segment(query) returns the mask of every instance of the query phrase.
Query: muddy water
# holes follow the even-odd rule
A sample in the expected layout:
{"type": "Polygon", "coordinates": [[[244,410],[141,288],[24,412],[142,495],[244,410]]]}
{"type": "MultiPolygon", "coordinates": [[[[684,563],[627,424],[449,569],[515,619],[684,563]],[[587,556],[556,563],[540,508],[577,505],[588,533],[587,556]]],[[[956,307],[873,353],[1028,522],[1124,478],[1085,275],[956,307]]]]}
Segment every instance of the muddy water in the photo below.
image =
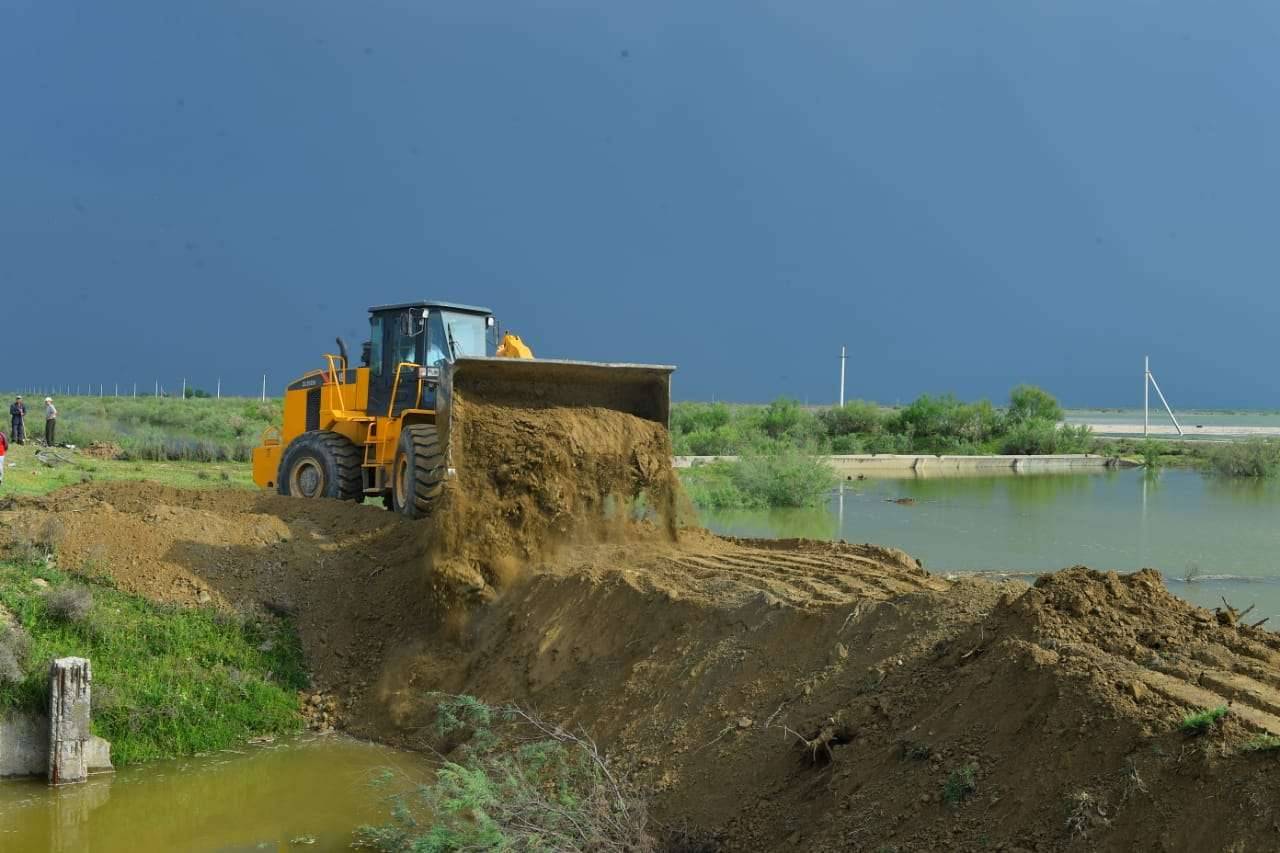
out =
{"type": "Polygon", "coordinates": [[[119,853],[139,851],[335,851],[349,849],[354,828],[363,823],[381,823],[387,819],[386,787],[371,783],[388,769],[397,782],[423,780],[428,770],[424,757],[341,737],[312,737],[204,757],[151,763],[92,778],[88,783],[54,790],[37,781],[0,781],[0,851],[31,853],[119,853]]]}
{"type": "Polygon", "coordinates": [[[715,531],[734,535],[829,538],[894,545],[923,560],[927,569],[940,572],[971,571],[1040,572],[1080,564],[1125,572],[1152,566],[1164,572],[1173,592],[1204,606],[1218,605],[1223,594],[1236,606],[1257,605],[1257,618],[1272,616],[1271,624],[1280,629],[1280,483],[1229,479],[1170,469],[1151,476],[1138,469],[1103,473],[851,481],[821,509],[704,513],[703,521],[715,531]]]}

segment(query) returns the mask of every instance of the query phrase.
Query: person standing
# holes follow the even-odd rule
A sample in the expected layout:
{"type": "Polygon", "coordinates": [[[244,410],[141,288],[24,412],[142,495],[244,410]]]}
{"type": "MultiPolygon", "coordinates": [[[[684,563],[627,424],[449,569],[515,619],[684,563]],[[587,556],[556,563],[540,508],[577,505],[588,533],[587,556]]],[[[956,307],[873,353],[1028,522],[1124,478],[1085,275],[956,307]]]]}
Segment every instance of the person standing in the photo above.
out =
{"type": "Polygon", "coordinates": [[[14,402],[10,405],[9,410],[11,421],[11,434],[13,442],[18,445],[25,445],[25,422],[26,408],[21,395],[17,395],[14,402]]]}
{"type": "Polygon", "coordinates": [[[52,398],[46,396],[45,401],[45,443],[47,447],[55,447],[55,440],[57,416],[57,410],[53,403],[52,398]]]}
{"type": "Polygon", "coordinates": [[[3,431],[0,431],[0,485],[4,484],[3,483],[5,467],[5,457],[7,449],[7,440],[3,431]]]}

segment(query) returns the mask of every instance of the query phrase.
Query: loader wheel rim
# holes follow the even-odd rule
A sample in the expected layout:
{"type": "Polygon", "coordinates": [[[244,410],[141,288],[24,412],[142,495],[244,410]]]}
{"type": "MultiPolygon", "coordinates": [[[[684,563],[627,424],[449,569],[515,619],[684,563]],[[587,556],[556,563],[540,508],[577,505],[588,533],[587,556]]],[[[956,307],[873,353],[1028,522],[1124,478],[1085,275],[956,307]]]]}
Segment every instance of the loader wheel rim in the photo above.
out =
{"type": "Polygon", "coordinates": [[[408,480],[410,468],[408,458],[402,455],[397,464],[396,470],[395,489],[396,499],[401,507],[408,505],[408,480]]]}
{"type": "Polygon", "coordinates": [[[314,498],[319,496],[324,492],[325,478],[322,467],[316,460],[310,459],[299,460],[294,466],[290,474],[290,493],[301,497],[314,498]]]}

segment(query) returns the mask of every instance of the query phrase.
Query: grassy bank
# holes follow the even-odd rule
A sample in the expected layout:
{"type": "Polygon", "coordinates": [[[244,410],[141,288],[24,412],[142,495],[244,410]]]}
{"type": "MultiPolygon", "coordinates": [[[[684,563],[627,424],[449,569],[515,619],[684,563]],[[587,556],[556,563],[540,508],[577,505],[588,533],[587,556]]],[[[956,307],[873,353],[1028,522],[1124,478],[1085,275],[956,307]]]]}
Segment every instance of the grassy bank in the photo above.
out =
{"type": "Polygon", "coordinates": [[[307,684],[300,647],[292,628],[281,620],[260,621],[203,609],[182,609],[154,604],[85,577],[50,567],[38,554],[8,555],[0,561],[0,608],[17,624],[0,628],[0,714],[9,709],[44,709],[47,705],[47,670],[51,658],[72,655],[88,657],[93,665],[93,726],[95,733],[113,742],[112,759],[118,766],[158,758],[186,755],[229,747],[251,736],[291,732],[302,728],[296,692],[307,684]]]}
{"type": "Polygon", "coordinates": [[[803,507],[820,505],[837,480],[834,471],[822,460],[792,450],[764,455],[750,455],[736,461],[720,461],[679,470],[679,475],[686,492],[696,506],[714,509],[745,509],[779,507],[803,507]]]}
{"type": "Polygon", "coordinates": [[[62,487],[84,482],[125,480],[154,482],[182,488],[198,488],[215,487],[255,488],[250,463],[228,462],[165,461],[132,461],[96,459],[78,450],[56,449],[58,456],[68,461],[47,466],[36,458],[37,446],[29,445],[11,446],[8,454],[4,482],[0,489],[0,497],[22,495],[43,495],[62,487]]]}
{"type": "MultiPolygon", "coordinates": [[[[96,442],[118,445],[130,460],[203,461],[247,461],[264,428],[281,422],[281,404],[279,400],[260,401],[252,398],[211,398],[58,397],[55,401],[59,411],[57,440],[83,447],[96,442]]],[[[43,402],[32,398],[28,403],[27,433],[30,438],[43,437],[43,402]]],[[[11,426],[6,415],[3,428],[7,434],[11,426]]]]}
{"type": "Polygon", "coordinates": [[[988,401],[962,402],[953,396],[922,396],[906,406],[892,410],[865,401],[852,401],[841,407],[813,410],[802,407],[795,401],[783,397],[767,405],[738,405],[695,403],[678,403],[673,406],[671,421],[673,447],[678,455],[749,455],[791,450],[812,454],[896,453],[963,454],[1037,454],[1091,452],[1097,445],[1087,427],[1059,426],[1063,413],[1055,397],[1034,386],[1019,386],[1012,391],[1006,407],[998,408],[988,401]]]}
{"type": "Polygon", "coordinates": [[[1108,454],[1140,459],[1151,469],[1166,467],[1188,468],[1229,477],[1266,478],[1280,475],[1280,438],[1255,437],[1242,440],[1214,441],[1180,441],[1160,439],[1135,439],[1125,438],[1106,441],[1104,445],[1108,454]]]}

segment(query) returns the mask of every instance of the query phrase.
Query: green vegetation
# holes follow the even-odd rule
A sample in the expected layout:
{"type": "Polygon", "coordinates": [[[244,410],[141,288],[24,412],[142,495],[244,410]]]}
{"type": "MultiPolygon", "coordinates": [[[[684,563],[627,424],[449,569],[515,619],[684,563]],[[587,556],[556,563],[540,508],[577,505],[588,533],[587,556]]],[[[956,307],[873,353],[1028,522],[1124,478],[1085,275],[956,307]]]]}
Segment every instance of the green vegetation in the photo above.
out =
{"type": "Polygon", "coordinates": [[[1215,472],[1229,476],[1252,477],[1258,478],[1275,476],[1280,470],[1280,439],[1250,438],[1244,441],[1219,443],[1210,449],[1208,458],[1210,466],[1215,472]]]}
{"type": "Polygon", "coordinates": [[[769,455],[749,455],[735,462],[721,461],[699,465],[680,471],[686,491],[696,506],[719,509],[815,506],[819,504],[834,485],[836,479],[834,471],[823,460],[792,450],[785,450],[769,455]]]}
{"type": "Polygon", "coordinates": [[[1022,385],[1012,390],[1007,408],[1001,411],[986,400],[968,404],[950,396],[923,396],[895,411],[863,401],[852,401],[843,406],[812,411],[785,397],[766,405],[676,403],[671,416],[672,447],[677,455],[740,456],[739,461],[723,461],[681,470],[681,479],[696,506],[715,509],[812,506],[819,503],[834,484],[833,474],[814,455],[872,453],[985,454],[1041,454],[1090,452],[1096,444],[1087,426],[1059,425],[1063,410],[1051,395],[1037,387],[1022,385]]]}
{"type": "Polygon", "coordinates": [[[1269,734],[1262,734],[1256,736],[1250,740],[1242,747],[1242,751],[1249,752],[1259,752],[1280,750],[1280,736],[1269,734]]]}
{"type": "MultiPolygon", "coordinates": [[[[654,851],[657,845],[648,832],[646,802],[626,780],[616,775],[591,739],[540,720],[514,707],[491,707],[471,697],[439,697],[436,734],[443,739],[465,740],[429,783],[393,796],[391,821],[383,826],[363,826],[356,831],[356,846],[389,852],[442,853],[466,850],[559,851],[654,851]]],[[[387,773],[383,785],[393,778],[387,773]]]]}
{"type": "Polygon", "coordinates": [[[4,482],[0,489],[0,497],[12,495],[41,495],[69,485],[93,481],[142,480],[183,488],[228,487],[255,488],[250,464],[234,462],[209,463],[181,461],[167,462],[108,460],[94,458],[79,451],[59,448],[55,452],[68,462],[46,465],[36,458],[38,447],[29,444],[22,446],[11,446],[8,454],[4,482]]]}
{"type": "MultiPolygon", "coordinates": [[[[247,461],[264,428],[280,424],[282,403],[275,399],[264,401],[248,398],[208,399],[190,389],[189,399],[145,397],[58,397],[58,441],[84,447],[96,442],[118,445],[129,460],[204,461],[247,461]]],[[[28,407],[28,435],[33,438],[43,435],[42,405],[33,400],[28,407]]],[[[9,426],[6,418],[3,428],[7,434],[9,426]]]]}
{"type": "Polygon", "coordinates": [[[1220,706],[1212,709],[1208,709],[1186,716],[1182,721],[1180,727],[1184,733],[1196,735],[1203,734],[1213,727],[1228,714],[1229,710],[1226,706],[1220,706]]]}
{"type": "Polygon", "coordinates": [[[48,543],[28,542],[24,552],[0,561],[0,613],[8,612],[17,624],[0,629],[0,712],[12,708],[42,711],[48,703],[47,674],[50,659],[71,654],[90,658],[94,675],[94,732],[112,742],[112,759],[118,766],[158,758],[192,754],[229,747],[251,736],[290,732],[301,728],[296,691],[307,685],[300,646],[291,625],[277,620],[257,621],[208,609],[183,609],[155,604],[117,590],[101,581],[52,568],[39,552],[48,553],[48,543]]]}
{"type": "Polygon", "coordinates": [[[944,802],[950,805],[956,805],[976,792],[977,788],[977,765],[969,764],[952,770],[944,784],[942,795],[944,802]]]}
{"type": "Polygon", "coordinates": [[[693,403],[674,404],[671,419],[673,447],[678,455],[767,455],[783,448],[811,454],[894,453],[965,454],[1010,453],[1086,453],[1094,448],[1093,438],[1086,427],[1058,426],[1063,411],[1051,394],[1033,386],[1022,385],[1012,390],[1007,408],[1000,410],[987,401],[965,403],[950,395],[924,395],[901,409],[886,409],[864,401],[853,401],[839,407],[813,411],[802,407],[794,400],[778,399],[766,406],[693,403]]]}

